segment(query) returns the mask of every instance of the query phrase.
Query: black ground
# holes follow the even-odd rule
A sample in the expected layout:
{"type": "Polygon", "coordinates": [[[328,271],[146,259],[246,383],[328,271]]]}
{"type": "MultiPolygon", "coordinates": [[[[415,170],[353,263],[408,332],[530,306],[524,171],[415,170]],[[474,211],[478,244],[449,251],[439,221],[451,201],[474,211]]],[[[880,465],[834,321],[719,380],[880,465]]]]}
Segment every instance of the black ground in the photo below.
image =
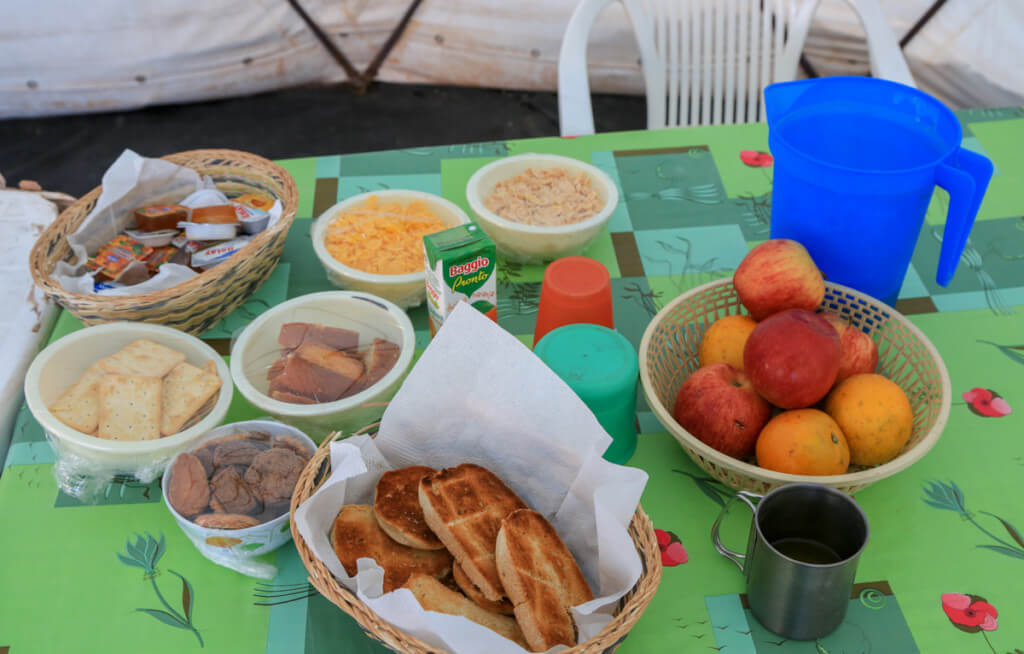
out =
{"type": "MultiPolygon", "coordinates": [[[[250,151],[272,159],[423,146],[558,135],[557,99],[554,93],[378,83],[361,96],[343,87],[296,88],[246,97],[183,105],[160,106],[125,112],[0,121],[0,170],[11,187],[24,178],[35,180],[46,189],[81,195],[100,183],[102,173],[126,147],[146,156],[158,156],[187,149],[221,147],[250,151]]],[[[645,123],[645,109],[642,97],[594,96],[597,132],[642,128],[645,123]]]]}

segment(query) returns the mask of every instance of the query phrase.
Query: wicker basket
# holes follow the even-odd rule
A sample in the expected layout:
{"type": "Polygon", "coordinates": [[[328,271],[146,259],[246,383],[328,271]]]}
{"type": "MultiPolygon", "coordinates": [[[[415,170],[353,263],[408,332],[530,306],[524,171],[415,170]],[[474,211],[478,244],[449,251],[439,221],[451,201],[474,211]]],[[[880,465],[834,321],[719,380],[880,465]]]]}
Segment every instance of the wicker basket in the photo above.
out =
{"type": "Polygon", "coordinates": [[[730,279],[708,283],[683,294],[666,306],[654,317],[644,333],[639,352],[640,376],[646,399],[659,421],[678,441],[693,460],[709,474],[730,487],[762,493],[786,483],[811,482],[827,485],[851,494],[908,467],[926,454],[939,439],[948,417],[951,400],[950,382],[944,363],[935,348],[919,329],[895,310],[868,296],[843,286],[826,283],[826,293],[821,308],[838,313],[872,336],[879,348],[879,371],[900,386],[906,393],[913,410],[914,419],[911,437],[901,454],[887,463],[869,468],[852,467],[846,475],[808,476],[774,472],[720,453],[696,438],[674,421],[671,411],[677,392],[685,378],[698,368],[697,352],[702,335],[712,322],[729,315],[745,313],[730,279]]]}
{"type": "Polygon", "coordinates": [[[30,253],[30,266],[35,283],[48,295],[87,325],[116,321],[137,321],[167,325],[198,336],[244,302],[268,277],[278,262],[297,209],[298,195],[294,180],[284,169],[261,157],[240,151],[218,149],[188,151],[169,155],[163,158],[212,177],[218,188],[231,197],[250,192],[266,192],[282,201],[283,213],[275,225],[259,234],[226,262],[169,289],[130,296],[114,297],[67,292],[52,275],[58,261],[71,259],[73,254],[66,237],[76,231],[96,204],[102,189],[97,187],[67,208],[41,235],[30,253]]]}
{"type": "MultiPolygon", "coordinates": [[[[291,501],[291,527],[294,543],[309,574],[309,581],[322,595],[354,618],[368,636],[396,652],[423,654],[439,650],[398,629],[379,617],[352,593],[340,585],[325,565],[314,556],[295,525],[295,512],[299,505],[311,496],[330,475],[329,445],[342,435],[335,433],[325,439],[298,479],[291,501]]],[[[563,651],[569,654],[596,654],[614,651],[640,617],[654,596],[661,577],[662,567],[659,547],[652,523],[639,505],[628,530],[640,555],[643,569],[637,584],[620,600],[615,616],[596,637],[563,651]]],[[[356,433],[376,432],[375,424],[356,433]]]]}

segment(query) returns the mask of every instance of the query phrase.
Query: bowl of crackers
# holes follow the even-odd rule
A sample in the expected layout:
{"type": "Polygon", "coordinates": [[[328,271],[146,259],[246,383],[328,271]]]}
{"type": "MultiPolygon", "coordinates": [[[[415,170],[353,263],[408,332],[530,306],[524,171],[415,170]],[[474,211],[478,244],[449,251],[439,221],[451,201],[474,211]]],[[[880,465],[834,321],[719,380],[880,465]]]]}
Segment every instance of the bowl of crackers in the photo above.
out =
{"type": "Polygon", "coordinates": [[[150,479],[161,473],[171,459],[224,419],[234,393],[229,369],[220,355],[202,340],[170,327],[139,323],[117,322],[80,329],[50,344],[36,356],[25,376],[25,400],[60,458],[71,462],[82,471],[135,475],[150,479]]]}

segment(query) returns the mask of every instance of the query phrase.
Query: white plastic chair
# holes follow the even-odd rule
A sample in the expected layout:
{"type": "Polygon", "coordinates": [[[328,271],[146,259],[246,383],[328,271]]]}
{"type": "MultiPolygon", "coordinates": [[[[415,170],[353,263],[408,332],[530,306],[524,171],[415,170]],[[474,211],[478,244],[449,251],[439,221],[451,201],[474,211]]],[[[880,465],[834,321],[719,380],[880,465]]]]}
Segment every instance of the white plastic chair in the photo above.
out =
{"type": "MultiPolygon", "coordinates": [[[[641,56],[641,65],[646,88],[648,129],[677,126],[755,122],[764,120],[762,89],[770,83],[794,79],[812,18],[820,0],[621,0],[632,23],[641,56]]],[[[587,41],[596,18],[613,0],[581,0],[570,18],[559,53],[558,92],[561,135],[566,136],[593,134],[594,126],[586,62],[587,41]]],[[[845,0],[856,10],[867,35],[872,75],[913,86],[909,69],[877,0],[845,0]]]]}

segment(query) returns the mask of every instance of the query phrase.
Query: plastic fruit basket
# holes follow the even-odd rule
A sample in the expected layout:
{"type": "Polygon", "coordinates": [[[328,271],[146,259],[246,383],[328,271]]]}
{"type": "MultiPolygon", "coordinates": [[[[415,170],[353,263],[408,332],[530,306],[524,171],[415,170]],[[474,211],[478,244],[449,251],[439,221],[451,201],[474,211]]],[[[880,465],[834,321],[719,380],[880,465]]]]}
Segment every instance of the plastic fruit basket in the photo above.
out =
{"type": "Polygon", "coordinates": [[[853,466],[843,475],[817,476],[797,475],[775,472],[718,452],[681,427],[671,415],[675,397],[684,380],[699,367],[697,353],[702,335],[714,321],[726,316],[746,313],[729,278],[706,284],[684,293],[664,307],[652,320],[644,333],[639,351],[640,377],[645,397],[658,420],[699,466],[714,478],[733,488],[763,493],[786,483],[809,482],[824,484],[851,494],[907,468],[925,455],[937,442],[947,421],[951,400],[949,376],[941,357],[926,336],[905,317],[891,307],[853,289],[826,282],[825,298],[820,308],[840,314],[873,338],[879,347],[879,372],[900,386],[906,393],[913,410],[914,419],[911,437],[899,455],[887,463],[868,468],[853,466]]]}

